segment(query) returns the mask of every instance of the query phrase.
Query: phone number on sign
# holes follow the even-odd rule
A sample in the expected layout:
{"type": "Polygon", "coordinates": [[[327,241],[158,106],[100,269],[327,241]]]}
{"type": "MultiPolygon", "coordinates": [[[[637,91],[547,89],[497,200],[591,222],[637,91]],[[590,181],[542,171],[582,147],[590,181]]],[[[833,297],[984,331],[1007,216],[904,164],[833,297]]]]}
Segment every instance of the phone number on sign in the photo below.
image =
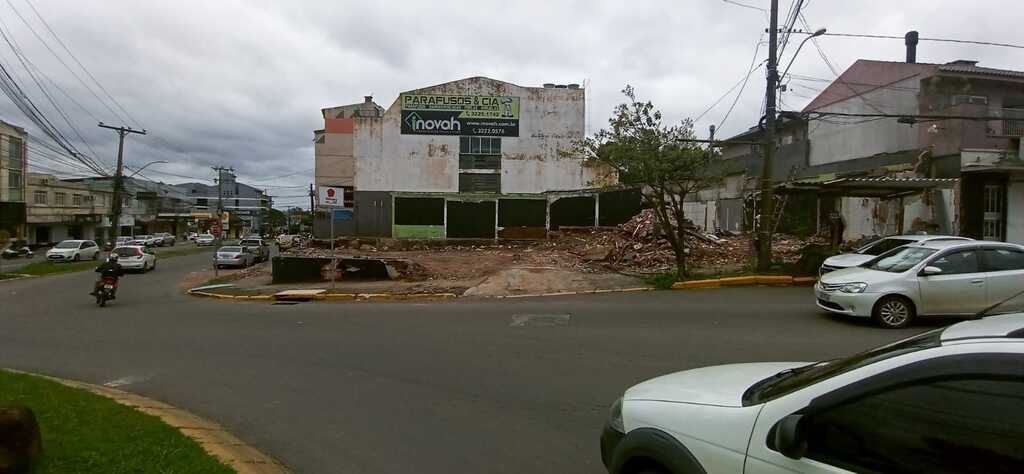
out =
{"type": "Polygon", "coordinates": [[[506,135],[508,130],[500,128],[473,128],[472,133],[476,135],[506,135]]]}

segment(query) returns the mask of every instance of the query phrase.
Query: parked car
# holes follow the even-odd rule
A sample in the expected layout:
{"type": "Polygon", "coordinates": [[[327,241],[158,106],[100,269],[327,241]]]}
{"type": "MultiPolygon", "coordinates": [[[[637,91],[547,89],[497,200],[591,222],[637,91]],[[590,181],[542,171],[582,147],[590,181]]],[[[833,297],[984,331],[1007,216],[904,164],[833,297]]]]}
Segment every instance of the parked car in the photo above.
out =
{"type": "Polygon", "coordinates": [[[157,233],[153,236],[160,239],[159,244],[161,246],[174,246],[176,243],[176,238],[173,234],[167,233],[157,233]]]}
{"type": "Polygon", "coordinates": [[[188,232],[186,235],[186,240],[191,241],[195,241],[196,238],[198,234],[194,232],[188,232]]]}
{"type": "Polygon", "coordinates": [[[93,241],[89,240],[64,240],[56,245],[46,252],[46,257],[48,261],[55,262],[89,260],[95,260],[99,257],[100,250],[99,246],[93,241]]]}
{"type": "Polygon", "coordinates": [[[112,251],[114,248],[126,245],[135,238],[131,236],[118,236],[115,242],[107,241],[104,245],[104,250],[108,251],[112,251]]]}
{"type": "Polygon", "coordinates": [[[611,474],[727,473],[926,472],[1020,472],[1024,457],[1024,314],[1016,313],[957,323],[846,358],[808,364],[801,362],[744,363],[700,368],[658,377],[631,387],[613,405],[600,441],[602,459],[611,474]]]}
{"type": "Polygon", "coordinates": [[[211,234],[200,234],[195,237],[195,242],[197,246],[210,246],[214,245],[215,237],[211,234]]]}
{"type": "Polygon", "coordinates": [[[837,270],[856,266],[864,263],[884,253],[901,246],[915,243],[928,242],[938,240],[974,240],[966,237],[942,235],[901,235],[882,238],[869,243],[852,252],[833,256],[826,259],[819,269],[819,276],[837,270]]]}
{"type": "Polygon", "coordinates": [[[140,241],[145,243],[145,246],[149,247],[158,246],[161,239],[153,235],[144,234],[135,236],[134,241],[140,241]]]}
{"type": "Polygon", "coordinates": [[[118,256],[118,263],[126,270],[136,270],[144,272],[155,270],[157,261],[157,257],[151,249],[142,245],[129,245],[115,248],[112,252],[118,256]]]}
{"type": "Polygon", "coordinates": [[[276,242],[281,250],[286,250],[290,248],[295,245],[298,241],[298,236],[287,234],[282,234],[276,237],[276,242]]]}
{"type": "Polygon", "coordinates": [[[964,316],[971,315],[1010,296],[1021,289],[1024,281],[1024,246],[1000,242],[944,240],[936,240],[895,248],[858,267],[834,271],[823,276],[814,288],[818,307],[834,313],[860,317],[869,317],[882,327],[897,328],[906,326],[917,316],[964,316]]]}
{"type": "Polygon", "coordinates": [[[247,238],[240,241],[239,245],[251,251],[254,255],[257,262],[261,262],[269,260],[269,255],[270,251],[269,246],[262,238],[247,238]]]}
{"type": "Polygon", "coordinates": [[[255,264],[255,255],[247,248],[240,246],[224,246],[217,250],[214,257],[214,264],[218,269],[226,266],[245,268],[255,264]]]}

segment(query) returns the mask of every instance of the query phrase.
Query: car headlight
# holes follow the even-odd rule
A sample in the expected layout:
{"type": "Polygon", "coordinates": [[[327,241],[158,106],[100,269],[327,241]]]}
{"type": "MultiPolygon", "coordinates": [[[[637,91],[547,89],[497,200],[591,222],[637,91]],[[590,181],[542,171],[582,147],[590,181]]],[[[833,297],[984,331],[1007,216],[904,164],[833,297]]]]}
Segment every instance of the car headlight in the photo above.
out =
{"type": "Polygon", "coordinates": [[[610,409],[609,419],[608,424],[611,428],[620,433],[625,433],[622,415],[622,399],[620,396],[612,405],[610,409]]]}
{"type": "Polygon", "coordinates": [[[845,293],[862,293],[867,289],[868,283],[858,282],[844,284],[841,288],[838,290],[845,293]]]}

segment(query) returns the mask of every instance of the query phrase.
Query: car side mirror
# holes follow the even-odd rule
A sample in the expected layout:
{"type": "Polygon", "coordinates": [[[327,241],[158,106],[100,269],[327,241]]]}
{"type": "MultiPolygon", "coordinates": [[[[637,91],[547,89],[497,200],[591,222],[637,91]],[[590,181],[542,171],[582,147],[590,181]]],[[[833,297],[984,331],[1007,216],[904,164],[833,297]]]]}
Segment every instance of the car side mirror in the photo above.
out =
{"type": "Polygon", "coordinates": [[[800,459],[805,456],[808,448],[807,441],[804,434],[803,423],[804,415],[793,414],[787,416],[782,419],[774,426],[772,439],[774,444],[773,448],[785,456],[792,459],[800,459]]]}
{"type": "Polygon", "coordinates": [[[932,266],[925,266],[921,272],[922,275],[927,276],[933,275],[937,275],[942,273],[942,269],[938,267],[932,266]]]}

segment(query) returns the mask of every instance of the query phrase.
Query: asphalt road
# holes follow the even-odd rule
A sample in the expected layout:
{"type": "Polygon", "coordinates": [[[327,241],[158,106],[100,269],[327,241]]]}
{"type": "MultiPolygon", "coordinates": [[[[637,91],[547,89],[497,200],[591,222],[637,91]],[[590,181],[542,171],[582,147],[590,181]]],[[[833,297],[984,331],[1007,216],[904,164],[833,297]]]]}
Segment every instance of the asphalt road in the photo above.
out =
{"type": "Polygon", "coordinates": [[[510,473],[600,473],[598,437],[609,403],[631,384],[668,372],[707,365],[747,361],[792,360],[815,361],[844,355],[920,332],[931,326],[892,331],[822,314],[813,306],[810,288],[739,288],[506,300],[465,300],[424,303],[311,303],[279,305],[199,299],[182,295],[176,284],[188,272],[209,267],[209,253],[160,261],[156,272],[124,277],[117,301],[98,309],[87,294],[94,277],[89,272],[0,283],[0,366],[113,385],[186,408],[218,422],[300,472],[320,473],[467,472],[510,473]]]}

